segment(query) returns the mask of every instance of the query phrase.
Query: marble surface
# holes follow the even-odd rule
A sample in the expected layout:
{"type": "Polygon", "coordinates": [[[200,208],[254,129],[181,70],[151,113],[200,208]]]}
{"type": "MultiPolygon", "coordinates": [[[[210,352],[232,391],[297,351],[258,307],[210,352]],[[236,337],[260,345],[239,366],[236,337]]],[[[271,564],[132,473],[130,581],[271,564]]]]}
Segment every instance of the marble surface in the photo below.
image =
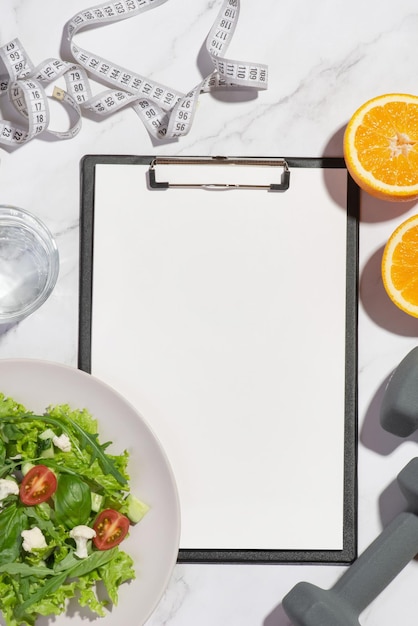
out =
{"type": "MultiPolygon", "coordinates": [[[[228,53],[231,58],[266,63],[269,67],[269,88],[257,94],[246,92],[220,92],[202,95],[190,134],[179,140],[155,144],[131,108],[100,121],[86,114],[81,132],[70,141],[55,141],[43,136],[16,150],[0,148],[0,202],[26,208],[42,218],[56,236],[61,258],[60,277],[51,298],[35,314],[13,327],[0,329],[0,358],[23,357],[47,359],[75,366],[77,357],[79,197],[79,168],[82,155],[95,153],[120,154],[236,155],[341,156],[344,125],[357,107],[369,98],[385,92],[414,92],[417,88],[415,53],[418,28],[418,13],[415,0],[398,0],[397,4],[370,0],[333,0],[284,2],[243,0],[239,23],[228,53]]],[[[383,292],[379,270],[383,244],[399,222],[417,211],[416,205],[381,203],[363,195],[360,231],[359,372],[359,549],[360,553],[404,505],[394,483],[395,476],[416,453],[417,439],[400,442],[380,429],[378,415],[384,385],[391,371],[417,342],[418,322],[393,307],[383,292]]],[[[282,598],[298,580],[308,580],[324,587],[332,585],[345,569],[339,566],[253,565],[189,565],[176,565],[168,590],[146,626],[187,626],[192,625],[288,626],[289,622],[281,606],[282,598]]],[[[80,44],[135,71],[186,92],[208,72],[208,60],[202,46],[221,5],[220,0],[196,0],[192,3],[170,0],[166,4],[133,19],[80,34],[80,44]]],[[[0,11],[0,45],[18,36],[35,65],[49,57],[58,57],[66,51],[62,43],[64,25],[76,12],[89,7],[83,0],[52,1],[2,0],[0,11]]],[[[418,564],[412,561],[361,617],[362,625],[416,624],[418,564]]],[[[58,107],[52,106],[52,127],[65,129],[67,120],[58,107]]],[[[5,115],[4,103],[0,100],[1,113],[5,115]]]]}

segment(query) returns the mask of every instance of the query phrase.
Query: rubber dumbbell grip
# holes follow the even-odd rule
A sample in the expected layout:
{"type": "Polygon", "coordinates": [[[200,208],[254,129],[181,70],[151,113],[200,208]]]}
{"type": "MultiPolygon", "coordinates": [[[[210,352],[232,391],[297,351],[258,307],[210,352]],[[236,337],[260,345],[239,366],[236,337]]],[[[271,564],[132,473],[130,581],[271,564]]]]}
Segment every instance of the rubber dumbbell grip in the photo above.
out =
{"type": "Polygon", "coordinates": [[[343,600],[359,615],[389,584],[400,572],[418,553],[418,518],[414,513],[400,513],[368,547],[337,581],[332,590],[343,600]]]}

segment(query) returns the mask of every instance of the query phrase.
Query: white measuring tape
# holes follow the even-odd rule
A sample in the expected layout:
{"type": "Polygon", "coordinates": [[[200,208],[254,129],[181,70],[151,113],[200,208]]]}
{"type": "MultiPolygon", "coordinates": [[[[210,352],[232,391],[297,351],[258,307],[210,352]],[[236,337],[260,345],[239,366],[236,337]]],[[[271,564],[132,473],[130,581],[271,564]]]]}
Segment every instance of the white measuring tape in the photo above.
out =
{"type": "Polygon", "coordinates": [[[67,22],[65,31],[74,61],[73,63],[51,58],[34,67],[19,40],[15,39],[0,48],[0,57],[8,74],[0,75],[0,95],[7,94],[14,108],[25,120],[25,126],[0,119],[0,144],[14,146],[25,143],[43,132],[49,133],[60,139],[69,139],[80,131],[83,109],[101,116],[107,116],[128,105],[133,107],[150,134],[157,139],[181,137],[189,133],[200,94],[216,89],[238,88],[259,90],[267,88],[267,65],[231,60],[224,56],[236,28],[240,6],[239,0],[224,0],[220,11],[206,39],[206,48],[214,67],[213,71],[186,94],[181,93],[102,58],[76,45],[73,40],[77,33],[88,27],[103,25],[132,17],[163,4],[168,0],[120,0],[98,5],[78,13],[67,22]],[[50,114],[45,87],[61,77],[65,79],[66,89],[55,87],[52,96],[61,103],[71,108],[75,121],[68,131],[54,131],[49,128],[50,114]],[[90,78],[110,86],[107,90],[95,96],[91,93],[90,78]]]}

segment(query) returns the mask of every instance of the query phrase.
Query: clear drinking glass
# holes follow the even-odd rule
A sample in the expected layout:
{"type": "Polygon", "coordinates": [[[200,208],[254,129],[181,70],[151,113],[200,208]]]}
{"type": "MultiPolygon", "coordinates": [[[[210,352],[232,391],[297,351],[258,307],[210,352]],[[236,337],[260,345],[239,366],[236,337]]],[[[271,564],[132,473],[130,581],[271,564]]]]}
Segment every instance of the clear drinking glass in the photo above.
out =
{"type": "Polygon", "coordinates": [[[56,243],[49,229],[34,215],[22,209],[11,206],[0,205],[0,324],[9,324],[19,321],[31,314],[45,302],[51,293],[57,281],[59,270],[59,255],[56,243]]]}

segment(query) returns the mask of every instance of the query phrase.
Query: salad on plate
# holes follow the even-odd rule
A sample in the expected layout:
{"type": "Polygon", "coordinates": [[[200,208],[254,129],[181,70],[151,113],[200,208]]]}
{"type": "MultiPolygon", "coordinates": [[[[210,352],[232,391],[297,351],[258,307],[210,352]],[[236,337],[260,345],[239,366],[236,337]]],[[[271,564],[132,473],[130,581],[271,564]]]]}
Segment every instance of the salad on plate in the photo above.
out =
{"type": "Polygon", "coordinates": [[[97,420],[85,409],[73,409],[68,405],[51,406],[41,415],[34,414],[16,401],[0,393],[0,609],[7,626],[34,625],[38,616],[52,616],[65,613],[69,599],[75,598],[80,607],[88,607],[94,616],[106,616],[106,607],[117,604],[119,586],[135,578],[134,560],[123,549],[123,540],[147,512],[148,506],[129,491],[128,451],[112,455],[108,450],[111,442],[100,443],[97,420]]]}

